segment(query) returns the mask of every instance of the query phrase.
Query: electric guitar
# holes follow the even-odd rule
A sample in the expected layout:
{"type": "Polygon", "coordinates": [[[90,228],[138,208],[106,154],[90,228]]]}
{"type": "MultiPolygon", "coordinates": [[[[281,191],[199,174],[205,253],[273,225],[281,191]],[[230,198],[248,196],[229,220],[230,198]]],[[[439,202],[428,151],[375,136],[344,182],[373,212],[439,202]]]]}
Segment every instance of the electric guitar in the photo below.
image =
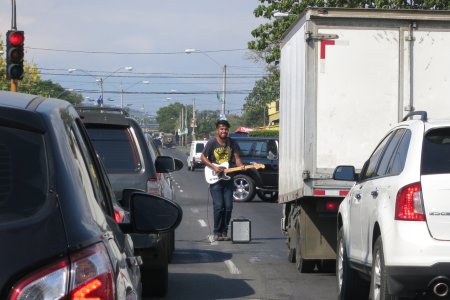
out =
{"type": "MultiPolygon", "coordinates": [[[[237,171],[242,170],[242,167],[237,167],[229,168],[229,166],[228,162],[226,162],[219,165],[215,164],[213,165],[218,166],[224,170],[223,172],[219,173],[217,173],[212,169],[207,166],[205,166],[205,178],[208,184],[213,184],[221,180],[228,180],[232,177],[226,175],[226,174],[237,171]]],[[[244,168],[245,170],[250,169],[260,169],[265,168],[265,164],[254,164],[250,165],[245,165],[244,168]]]]}

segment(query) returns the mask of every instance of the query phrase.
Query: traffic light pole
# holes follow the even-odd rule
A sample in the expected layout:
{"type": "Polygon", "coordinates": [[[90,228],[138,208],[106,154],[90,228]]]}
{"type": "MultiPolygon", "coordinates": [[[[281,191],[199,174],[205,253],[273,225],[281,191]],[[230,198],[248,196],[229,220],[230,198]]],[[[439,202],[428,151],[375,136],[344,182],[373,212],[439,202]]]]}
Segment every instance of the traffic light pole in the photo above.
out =
{"type": "Polygon", "coordinates": [[[18,91],[17,82],[16,80],[12,79],[10,81],[10,91],[12,92],[16,92],[18,91]]]}

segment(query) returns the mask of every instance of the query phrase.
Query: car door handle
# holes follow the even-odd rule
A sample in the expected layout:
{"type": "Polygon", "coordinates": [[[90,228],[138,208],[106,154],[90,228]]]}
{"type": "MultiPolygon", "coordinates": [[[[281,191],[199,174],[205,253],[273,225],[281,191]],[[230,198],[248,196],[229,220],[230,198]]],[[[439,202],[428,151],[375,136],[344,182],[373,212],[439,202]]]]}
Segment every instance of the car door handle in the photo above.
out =
{"type": "Polygon", "coordinates": [[[378,195],[378,192],[379,191],[375,190],[371,192],[371,194],[375,199],[378,195]]]}

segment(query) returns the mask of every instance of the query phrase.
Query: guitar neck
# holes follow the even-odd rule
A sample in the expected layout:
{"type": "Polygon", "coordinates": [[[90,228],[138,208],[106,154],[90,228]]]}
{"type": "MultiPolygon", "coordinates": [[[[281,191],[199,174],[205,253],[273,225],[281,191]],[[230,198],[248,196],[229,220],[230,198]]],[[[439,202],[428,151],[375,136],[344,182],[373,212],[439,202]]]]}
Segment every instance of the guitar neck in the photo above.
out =
{"type": "MultiPolygon", "coordinates": [[[[240,167],[231,167],[233,168],[228,168],[224,170],[224,173],[229,173],[237,171],[243,169],[240,167]]],[[[244,166],[245,171],[247,169],[255,168],[255,166],[253,165],[248,165],[244,166]]]]}

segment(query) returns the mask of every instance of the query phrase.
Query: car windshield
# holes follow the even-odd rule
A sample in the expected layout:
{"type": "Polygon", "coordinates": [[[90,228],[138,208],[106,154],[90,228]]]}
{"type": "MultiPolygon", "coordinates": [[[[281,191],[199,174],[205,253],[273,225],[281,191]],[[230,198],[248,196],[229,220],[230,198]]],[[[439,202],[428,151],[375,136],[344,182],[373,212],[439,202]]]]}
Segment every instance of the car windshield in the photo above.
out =
{"type": "Polygon", "coordinates": [[[48,188],[48,172],[43,135],[23,130],[4,127],[0,127],[0,223],[13,221],[19,219],[25,218],[34,214],[45,203],[46,195],[48,188]]]}
{"type": "Polygon", "coordinates": [[[87,127],[88,133],[91,140],[97,153],[101,159],[108,173],[132,173],[139,172],[142,167],[141,160],[132,135],[130,131],[126,128],[119,127],[115,128],[95,127],[87,127]]]}
{"type": "Polygon", "coordinates": [[[436,174],[450,173],[450,128],[442,128],[429,131],[424,138],[423,147],[421,170],[423,175],[436,174]]]}

